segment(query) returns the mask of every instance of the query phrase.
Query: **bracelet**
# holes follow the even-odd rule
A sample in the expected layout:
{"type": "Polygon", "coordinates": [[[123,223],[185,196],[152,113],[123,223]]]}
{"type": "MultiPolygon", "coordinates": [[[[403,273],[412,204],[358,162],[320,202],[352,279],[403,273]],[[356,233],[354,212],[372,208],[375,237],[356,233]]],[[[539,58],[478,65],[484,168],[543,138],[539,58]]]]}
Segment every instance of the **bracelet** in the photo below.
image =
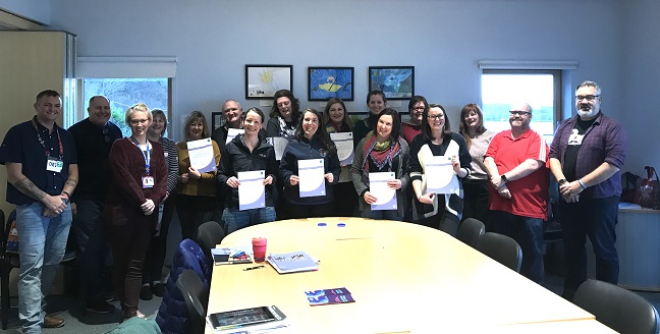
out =
{"type": "Polygon", "coordinates": [[[588,188],[581,180],[580,178],[578,181],[578,182],[582,188],[586,190],[588,188]]]}
{"type": "Polygon", "coordinates": [[[61,192],[62,195],[66,195],[67,198],[70,198],[71,196],[68,192],[64,191],[61,192]]]}

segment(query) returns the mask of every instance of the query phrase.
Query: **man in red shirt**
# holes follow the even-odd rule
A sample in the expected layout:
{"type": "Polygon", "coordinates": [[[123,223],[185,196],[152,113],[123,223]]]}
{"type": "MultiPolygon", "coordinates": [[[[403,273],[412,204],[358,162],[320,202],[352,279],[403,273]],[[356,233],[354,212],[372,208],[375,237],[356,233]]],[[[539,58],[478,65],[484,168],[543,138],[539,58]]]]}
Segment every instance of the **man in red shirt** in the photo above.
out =
{"type": "Polygon", "coordinates": [[[494,232],[510,236],[520,244],[523,254],[521,274],[538,283],[542,283],[544,272],[542,251],[543,241],[543,223],[547,215],[549,176],[547,167],[549,148],[542,136],[530,128],[532,109],[528,103],[512,105],[509,118],[511,129],[500,132],[491,141],[484,160],[491,181],[490,208],[494,232]]]}

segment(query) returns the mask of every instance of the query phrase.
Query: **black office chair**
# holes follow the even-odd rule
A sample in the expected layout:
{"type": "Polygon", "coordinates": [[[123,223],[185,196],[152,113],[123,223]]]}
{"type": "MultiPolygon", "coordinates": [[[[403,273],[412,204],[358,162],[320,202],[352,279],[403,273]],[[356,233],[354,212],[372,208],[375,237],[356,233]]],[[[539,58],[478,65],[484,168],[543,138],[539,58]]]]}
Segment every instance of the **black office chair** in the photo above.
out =
{"type": "Polygon", "coordinates": [[[523,254],[520,245],[513,239],[504,235],[492,232],[487,232],[480,238],[477,249],[484,254],[513,270],[519,273],[521,267],[523,254]]]}
{"type": "Polygon", "coordinates": [[[204,253],[209,259],[213,260],[211,253],[211,249],[215,248],[217,244],[220,244],[225,235],[225,233],[221,226],[217,222],[213,221],[209,221],[199,226],[198,231],[197,238],[197,242],[204,252],[204,253]]]}
{"type": "Polygon", "coordinates": [[[202,281],[194,271],[187,269],[182,272],[177,280],[177,286],[185,301],[189,316],[190,326],[189,325],[190,332],[188,333],[199,334],[204,333],[205,325],[206,310],[204,305],[207,305],[209,293],[204,286],[202,281]]]}
{"type": "Polygon", "coordinates": [[[468,218],[460,224],[456,237],[459,240],[475,249],[478,247],[478,243],[481,237],[485,232],[485,225],[480,221],[476,219],[472,218],[468,218]]]}
{"type": "Polygon", "coordinates": [[[0,240],[0,291],[1,297],[0,307],[2,314],[2,329],[6,331],[8,322],[8,314],[10,307],[9,278],[10,272],[15,268],[19,268],[20,264],[18,254],[12,253],[7,253],[7,243],[11,228],[12,215],[9,216],[5,222],[5,214],[0,209],[0,215],[1,221],[4,225],[1,231],[0,240]]]}
{"type": "Polygon", "coordinates": [[[654,334],[658,333],[658,313],[654,306],[647,300],[635,293],[612,284],[601,281],[593,280],[587,280],[579,286],[573,301],[576,305],[595,315],[597,320],[605,325],[618,332],[624,334],[628,333],[635,334],[654,334]]]}

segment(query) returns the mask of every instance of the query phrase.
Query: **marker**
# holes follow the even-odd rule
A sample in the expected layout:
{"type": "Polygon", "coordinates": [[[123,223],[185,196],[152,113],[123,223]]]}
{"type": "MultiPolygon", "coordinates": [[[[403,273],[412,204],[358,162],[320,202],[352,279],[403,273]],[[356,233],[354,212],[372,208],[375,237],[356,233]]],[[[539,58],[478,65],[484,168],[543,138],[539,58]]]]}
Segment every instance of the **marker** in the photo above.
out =
{"type": "Polygon", "coordinates": [[[247,271],[257,269],[264,268],[264,265],[260,265],[260,266],[251,267],[243,269],[243,271],[247,271]]]}

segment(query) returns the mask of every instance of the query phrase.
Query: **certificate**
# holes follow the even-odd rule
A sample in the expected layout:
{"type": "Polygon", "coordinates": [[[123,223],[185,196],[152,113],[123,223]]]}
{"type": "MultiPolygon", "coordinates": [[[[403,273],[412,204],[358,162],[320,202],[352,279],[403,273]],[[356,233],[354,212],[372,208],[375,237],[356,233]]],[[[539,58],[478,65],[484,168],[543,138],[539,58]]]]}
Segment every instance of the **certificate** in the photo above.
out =
{"type": "Polygon", "coordinates": [[[274,147],[276,158],[277,161],[280,161],[284,151],[289,142],[290,141],[286,138],[282,137],[267,137],[267,141],[274,147]]]}
{"type": "Polygon", "coordinates": [[[454,193],[458,194],[460,190],[460,186],[457,178],[454,172],[450,156],[434,156],[428,158],[426,163],[424,172],[426,179],[426,193],[430,193],[447,194],[454,193]]]}
{"type": "Polygon", "coordinates": [[[338,133],[330,133],[331,140],[335,143],[337,150],[338,157],[341,164],[345,166],[352,164],[354,155],[353,132],[340,132],[338,133]]]}
{"type": "Polygon", "coordinates": [[[375,173],[369,173],[370,188],[369,192],[378,198],[375,203],[371,204],[371,210],[375,211],[382,210],[397,210],[397,205],[396,190],[387,186],[387,181],[395,179],[395,172],[377,172],[375,173]]]}
{"type": "Polygon", "coordinates": [[[301,198],[310,197],[325,196],[326,192],[325,189],[324,166],[324,159],[309,159],[307,160],[299,160],[298,163],[299,189],[301,198]]]}
{"type": "Polygon", "coordinates": [[[229,143],[234,138],[239,134],[243,134],[244,133],[244,129],[229,128],[228,130],[227,137],[225,144],[229,143]]]}
{"type": "Polygon", "coordinates": [[[240,211],[265,207],[265,192],[263,182],[265,175],[265,170],[254,171],[238,172],[237,174],[240,184],[238,188],[239,206],[240,211]]]}
{"type": "Polygon", "coordinates": [[[210,172],[216,171],[216,165],[213,147],[212,140],[211,138],[206,138],[204,139],[187,142],[187,145],[191,168],[192,167],[196,169],[201,173],[210,172]]]}

